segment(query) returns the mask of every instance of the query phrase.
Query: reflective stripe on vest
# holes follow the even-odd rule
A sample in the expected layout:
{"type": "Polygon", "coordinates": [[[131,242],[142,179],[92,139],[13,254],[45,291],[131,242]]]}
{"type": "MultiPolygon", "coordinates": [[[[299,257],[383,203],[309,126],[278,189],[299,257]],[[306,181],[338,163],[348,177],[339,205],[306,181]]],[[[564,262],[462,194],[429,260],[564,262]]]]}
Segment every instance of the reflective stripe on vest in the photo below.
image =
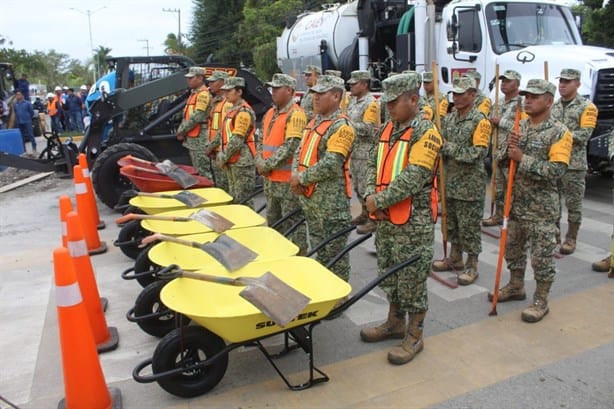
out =
{"type": "MultiPolygon", "coordinates": [[[[315,128],[315,118],[310,121],[307,127],[306,133],[301,142],[298,169],[299,172],[304,171],[318,162],[319,158],[318,151],[319,144],[322,137],[333,124],[334,120],[324,120],[315,128]]],[[[347,197],[351,199],[351,183],[349,169],[349,157],[344,163],[343,167],[345,180],[345,189],[347,197]]],[[[306,186],[304,194],[307,198],[312,195],[316,185],[312,183],[306,186]]],[[[341,116],[341,118],[348,119],[344,116],[341,116]]]]}
{"type": "MultiPolygon", "coordinates": [[[[253,111],[251,107],[247,102],[244,101],[238,109],[229,112],[224,119],[223,127],[221,129],[222,133],[221,142],[221,148],[222,152],[225,152],[230,137],[233,133],[234,127],[234,120],[237,114],[240,112],[241,108],[245,108],[253,111]]],[[[254,138],[255,130],[254,124],[252,124],[252,129],[246,137],[245,141],[253,157],[256,157],[256,150],[254,138]]],[[[225,162],[230,164],[235,163],[239,160],[240,152],[237,152],[225,162]]]]}
{"type": "MultiPolygon", "coordinates": [[[[273,123],[272,119],[274,115],[274,108],[271,108],[266,114],[263,121],[263,135],[262,158],[266,160],[269,157],[275,154],[281,145],[284,143],[287,124],[288,119],[291,118],[292,114],[299,108],[297,104],[293,104],[287,112],[280,113],[273,123]]],[[[288,182],[291,176],[292,156],[281,166],[271,171],[267,178],[272,181],[279,182],[288,182]]]]}
{"type": "MultiPolygon", "coordinates": [[[[203,92],[209,92],[205,89],[194,93],[191,93],[188,99],[184,108],[184,113],[183,117],[184,121],[188,121],[191,116],[194,113],[198,96],[203,92]]],[[[199,122],[191,129],[186,133],[187,136],[194,138],[200,135],[201,128],[201,124],[199,122]]]]}

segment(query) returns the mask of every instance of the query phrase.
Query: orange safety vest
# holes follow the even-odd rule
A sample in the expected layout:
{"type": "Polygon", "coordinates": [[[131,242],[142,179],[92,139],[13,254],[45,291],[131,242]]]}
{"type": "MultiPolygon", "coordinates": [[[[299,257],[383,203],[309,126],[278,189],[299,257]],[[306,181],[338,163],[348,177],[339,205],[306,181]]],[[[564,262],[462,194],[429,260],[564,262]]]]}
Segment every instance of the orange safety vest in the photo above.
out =
{"type": "MultiPolygon", "coordinates": [[[[234,127],[234,120],[237,114],[240,112],[241,108],[246,108],[253,111],[251,107],[247,102],[243,101],[240,108],[234,110],[229,112],[224,119],[222,128],[221,129],[222,133],[221,138],[221,149],[224,153],[230,137],[233,133],[234,127]]],[[[247,136],[245,142],[254,158],[256,154],[256,149],[254,137],[255,131],[255,127],[252,123],[252,129],[247,136]]],[[[226,161],[230,164],[237,162],[240,156],[240,152],[238,152],[226,161]]]]}
{"type": "Polygon", "coordinates": [[[57,97],[54,97],[53,100],[47,103],[47,111],[48,115],[52,117],[57,115],[58,113],[57,101],[57,97]]]}
{"type": "MultiPolygon", "coordinates": [[[[184,112],[183,119],[187,121],[195,110],[197,99],[199,95],[203,92],[210,92],[205,88],[197,92],[191,93],[187,100],[186,104],[184,108],[184,112]]],[[[187,137],[195,138],[200,135],[201,128],[201,124],[199,123],[186,133],[187,137]]]]}
{"type": "MultiPolygon", "coordinates": [[[[392,133],[393,125],[390,121],[382,132],[378,146],[377,160],[376,193],[386,189],[395,178],[407,167],[409,157],[412,147],[410,143],[413,128],[410,128],[390,147],[390,137],[392,133]]],[[[411,196],[388,207],[387,212],[390,222],[396,225],[401,225],[405,224],[410,220],[412,212],[412,198],[411,196]]],[[[431,210],[433,217],[433,221],[436,222],[437,216],[437,189],[434,183],[431,181],[431,210]]],[[[371,219],[375,219],[374,215],[370,215],[371,219]]],[[[434,175],[436,174],[436,165],[434,175]]]]}
{"type": "MultiPolygon", "coordinates": [[[[307,131],[302,140],[301,143],[298,167],[298,171],[301,172],[316,164],[319,160],[318,149],[319,144],[322,137],[332,125],[334,121],[330,119],[322,121],[317,127],[314,127],[315,123],[315,118],[308,123],[307,131]]],[[[345,162],[343,167],[345,179],[345,189],[347,197],[351,198],[352,192],[349,168],[349,156],[345,162]]],[[[312,183],[306,186],[304,194],[307,198],[312,195],[316,185],[312,183]]],[[[347,121],[345,114],[340,116],[347,121]]]]}
{"type": "MultiPolygon", "coordinates": [[[[287,122],[292,115],[299,107],[295,102],[288,111],[279,114],[274,123],[272,121],[275,109],[271,108],[265,115],[263,122],[263,135],[262,158],[266,159],[274,154],[285,141],[285,133],[287,122]]],[[[269,180],[277,182],[289,182],[291,176],[292,158],[291,156],[284,165],[277,169],[273,169],[267,177],[269,180]]]]}
{"type": "Polygon", "coordinates": [[[209,141],[213,141],[217,133],[220,128],[223,118],[224,114],[223,110],[224,106],[228,101],[224,98],[214,105],[207,119],[208,127],[208,133],[209,141]]]}

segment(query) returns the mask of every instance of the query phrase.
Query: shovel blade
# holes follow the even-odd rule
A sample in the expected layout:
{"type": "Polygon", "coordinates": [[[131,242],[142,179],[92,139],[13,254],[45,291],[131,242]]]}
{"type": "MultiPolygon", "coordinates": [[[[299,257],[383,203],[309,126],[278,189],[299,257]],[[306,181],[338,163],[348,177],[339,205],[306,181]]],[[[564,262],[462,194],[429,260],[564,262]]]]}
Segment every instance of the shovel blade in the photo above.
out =
{"type": "Polygon", "coordinates": [[[248,286],[238,294],[255,306],[278,325],[284,327],[301,313],[309,303],[311,299],[302,293],[293,288],[270,272],[268,272],[258,278],[241,278],[248,286]]]}
{"type": "Polygon", "coordinates": [[[182,191],[172,196],[177,200],[183,203],[191,208],[197,207],[206,201],[206,199],[189,191],[182,191]]]}
{"type": "Polygon", "coordinates": [[[220,215],[211,211],[203,209],[192,214],[190,218],[210,228],[218,233],[222,233],[234,226],[234,223],[220,215]]]}
{"type": "Polygon", "coordinates": [[[168,176],[178,183],[183,189],[186,189],[197,184],[198,180],[195,176],[188,173],[183,169],[179,167],[168,159],[161,162],[155,164],[156,168],[163,174],[168,176]]]}
{"type": "Polygon", "coordinates": [[[209,254],[224,266],[229,271],[234,271],[244,266],[257,258],[258,254],[235,240],[225,235],[219,235],[213,242],[209,242],[201,245],[200,248],[209,254]]]}

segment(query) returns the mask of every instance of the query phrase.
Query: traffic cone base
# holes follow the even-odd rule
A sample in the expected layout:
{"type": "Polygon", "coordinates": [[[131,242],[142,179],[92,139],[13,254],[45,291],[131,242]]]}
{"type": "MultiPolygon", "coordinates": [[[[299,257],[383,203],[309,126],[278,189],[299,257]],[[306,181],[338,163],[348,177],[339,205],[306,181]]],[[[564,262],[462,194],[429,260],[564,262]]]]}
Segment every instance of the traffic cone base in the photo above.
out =
{"type": "MultiPolygon", "coordinates": [[[[120,389],[113,387],[109,387],[108,390],[112,400],[112,404],[111,409],[122,409],[123,405],[122,401],[122,397],[120,389]]],[[[65,399],[62,399],[58,404],[58,409],[66,409],[66,406],[65,399]]]]}
{"type": "Polygon", "coordinates": [[[106,242],[102,241],[98,242],[100,243],[99,247],[92,249],[88,249],[88,254],[91,255],[95,255],[104,253],[108,250],[106,242]]]}
{"type": "Polygon", "coordinates": [[[107,341],[96,345],[97,351],[98,353],[102,353],[112,351],[117,349],[119,341],[119,336],[118,331],[116,327],[108,327],[108,330],[110,337],[107,341]]]}
{"type": "Polygon", "coordinates": [[[109,305],[108,299],[105,297],[100,297],[101,304],[103,312],[106,312],[108,308],[108,303],[109,305]]]}
{"type": "Polygon", "coordinates": [[[97,230],[101,230],[105,228],[106,227],[106,223],[104,221],[100,220],[99,221],[97,225],[97,230]]]}

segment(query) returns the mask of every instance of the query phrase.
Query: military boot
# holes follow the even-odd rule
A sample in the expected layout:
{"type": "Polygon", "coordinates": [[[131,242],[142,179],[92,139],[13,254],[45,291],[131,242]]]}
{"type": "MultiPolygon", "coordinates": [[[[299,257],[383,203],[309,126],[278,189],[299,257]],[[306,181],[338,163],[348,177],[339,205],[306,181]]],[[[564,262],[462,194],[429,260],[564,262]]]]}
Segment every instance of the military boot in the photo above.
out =
{"type": "Polygon", "coordinates": [[[457,281],[459,285],[469,285],[473,283],[477,279],[479,275],[478,270],[478,256],[473,254],[469,254],[467,259],[466,268],[458,277],[457,281]]]}
{"type": "Polygon", "coordinates": [[[352,225],[361,225],[369,221],[368,214],[365,210],[363,210],[360,215],[357,216],[352,219],[351,222],[352,225]]]}
{"type": "Polygon", "coordinates": [[[409,322],[405,336],[401,344],[393,348],[388,354],[388,361],[393,364],[400,365],[407,363],[413,359],[424,348],[423,339],[423,326],[426,313],[411,314],[409,316],[409,322]]]}
{"type": "Polygon", "coordinates": [[[377,342],[392,338],[395,339],[400,339],[404,337],[406,330],[405,312],[401,312],[399,304],[390,303],[387,321],[378,326],[374,327],[365,328],[360,331],[360,336],[363,342],[377,342]]]}
{"type": "Polygon", "coordinates": [[[359,234],[366,234],[371,233],[376,231],[377,227],[376,223],[372,220],[369,219],[368,221],[363,224],[359,225],[356,229],[356,233],[359,234]]]}
{"type": "Polygon", "coordinates": [[[453,271],[462,271],[464,268],[464,264],[462,258],[462,253],[457,245],[452,244],[450,257],[441,260],[437,260],[433,261],[432,266],[432,270],[436,272],[453,271]]]}
{"type": "Polygon", "coordinates": [[[580,223],[570,222],[568,227],[568,231],[566,235],[565,241],[561,244],[560,249],[560,254],[571,254],[575,251],[576,247],[576,241],[578,232],[580,225],[580,223]]]}
{"type": "MultiPolygon", "coordinates": [[[[508,284],[498,290],[498,302],[504,302],[514,300],[526,300],[526,293],[524,289],[524,270],[510,270],[510,280],[508,284]]],[[[491,301],[493,300],[493,293],[489,291],[488,296],[488,300],[491,301]]]]}
{"type": "Polygon", "coordinates": [[[532,323],[540,321],[549,311],[547,298],[552,282],[536,281],[536,289],[533,298],[533,304],[522,311],[521,317],[523,321],[532,323]]]}
{"type": "Polygon", "coordinates": [[[482,225],[486,227],[489,227],[493,226],[502,225],[503,221],[503,210],[500,205],[499,207],[497,204],[495,214],[490,217],[490,218],[482,220],[482,225]]]}
{"type": "Polygon", "coordinates": [[[611,256],[609,256],[599,261],[592,263],[592,270],[596,272],[609,272],[610,270],[611,260],[611,256]]]}

